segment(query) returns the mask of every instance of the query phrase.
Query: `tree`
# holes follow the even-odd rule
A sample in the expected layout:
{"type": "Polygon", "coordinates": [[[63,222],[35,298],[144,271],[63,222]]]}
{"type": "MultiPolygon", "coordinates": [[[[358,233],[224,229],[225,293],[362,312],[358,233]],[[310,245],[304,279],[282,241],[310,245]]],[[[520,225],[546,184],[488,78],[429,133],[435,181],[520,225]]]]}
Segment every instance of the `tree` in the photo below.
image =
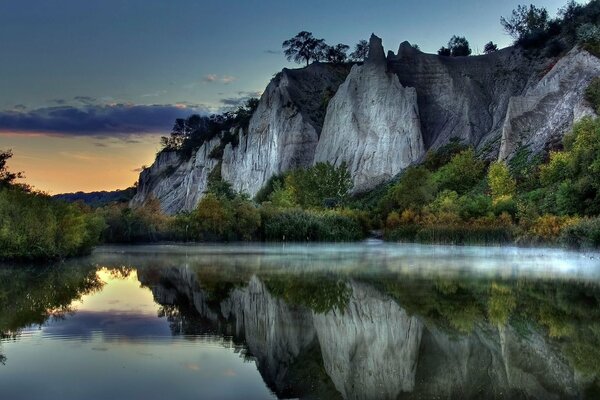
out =
{"type": "Polygon", "coordinates": [[[451,51],[449,48],[442,46],[438,51],[438,55],[440,56],[444,56],[446,57],[451,56],[451,51]]]}
{"type": "Polygon", "coordinates": [[[516,181],[511,175],[509,168],[504,162],[495,162],[490,165],[488,173],[488,184],[490,188],[493,200],[503,197],[510,197],[514,195],[516,191],[516,181]]]}
{"type": "Polygon", "coordinates": [[[454,191],[460,194],[466,193],[484,177],[484,162],[476,158],[472,147],[453,156],[448,164],[444,165],[435,173],[434,178],[438,185],[439,190],[447,190],[454,191]]]}
{"type": "Polygon", "coordinates": [[[317,61],[322,57],[322,53],[325,46],[325,43],[323,39],[317,39],[313,37],[312,33],[305,31],[300,32],[294,37],[283,42],[282,45],[286,57],[289,61],[293,61],[299,63],[306,62],[307,67],[309,65],[311,60],[317,61]]]}
{"type": "Polygon", "coordinates": [[[369,43],[365,40],[360,40],[355,46],[355,47],[354,51],[350,54],[350,58],[354,61],[359,62],[365,61],[368,55],[369,51],[369,43]]]}
{"type": "Polygon", "coordinates": [[[8,170],[7,163],[9,159],[13,156],[12,150],[9,149],[4,151],[0,150],[0,188],[9,186],[13,184],[16,179],[24,178],[22,172],[13,173],[8,170]]]}
{"type": "Polygon", "coordinates": [[[469,43],[465,37],[461,37],[454,35],[448,43],[448,47],[450,51],[452,57],[458,57],[467,56],[471,55],[472,51],[470,47],[469,43]]]}
{"type": "Polygon", "coordinates": [[[324,50],[324,57],[326,61],[336,64],[340,64],[345,63],[348,57],[346,52],[349,50],[349,46],[340,43],[334,46],[326,46],[324,50]]]}
{"type": "Polygon", "coordinates": [[[538,8],[532,4],[528,6],[520,5],[514,10],[508,19],[501,17],[501,24],[506,32],[516,40],[522,39],[529,35],[545,31],[549,26],[549,16],[548,11],[544,8],[538,8]]]}
{"type": "Polygon", "coordinates": [[[489,54],[497,51],[498,49],[497,45],[491,41],[484,45],[484,52],[485,54],[489,54]]]}

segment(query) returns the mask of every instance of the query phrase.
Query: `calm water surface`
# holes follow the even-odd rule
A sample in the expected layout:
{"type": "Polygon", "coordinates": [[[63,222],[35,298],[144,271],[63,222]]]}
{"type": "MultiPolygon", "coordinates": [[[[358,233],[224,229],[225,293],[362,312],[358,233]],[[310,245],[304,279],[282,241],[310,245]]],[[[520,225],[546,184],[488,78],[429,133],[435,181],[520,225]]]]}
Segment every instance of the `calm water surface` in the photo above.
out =
{"type": "Polygon", "coordinates": [[[600,254],[534,249],[393,245],[374,242],[348,245],[242,245],[101,247],[90,257],[42,267],[0,266],[0,399],[215,399],[328,398],[336,399],[521,398],[525,399],[600,398],[600,254]]]}

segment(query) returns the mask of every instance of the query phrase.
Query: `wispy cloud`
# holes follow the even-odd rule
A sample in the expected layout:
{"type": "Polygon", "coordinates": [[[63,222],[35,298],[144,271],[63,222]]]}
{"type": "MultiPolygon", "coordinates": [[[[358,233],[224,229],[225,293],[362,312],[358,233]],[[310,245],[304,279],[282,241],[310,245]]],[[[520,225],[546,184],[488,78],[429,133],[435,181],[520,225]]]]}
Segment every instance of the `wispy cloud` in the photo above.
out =
{"type": "Polygon", "coordinates": [[[229,84],[233,82],[238,78],[235,77],[226,75],[226,76],[221,77],[221,82],[225,84],[229,84]]]}
{"type": "Polygon", "coordinates": [[[276,54],[278,55],[282,53],[280,50],[272,50],[268,49],[264,51],[264,53],[269,54],[276,54]]]}
{"type": "Polygon", "coordinates": [[[243,105],[251,98],[256,98],[262,95],[262,91],[237,91],[238,97],[233,97],[223,98],[219,101],[227,108],[231,107],[232,108],[238,107],[243,105]]]}
{"type": "Polygon", "coordinates": [[[203,81],[209,83],[216,82],[218,79],[218,75],[214,74],[208,74],[203,77],[203,81]]]}
{"type": "Polygon", "coordinates": [[[0,133],[23,134],[39,133],[59,135],[128,137],[135,134],[158,133],[168,130],[176,118],[184,118],[194,113],[205,114],[209,112],[208,108],[202,105],[185,105],[181,104],[153,105],[119,104],[84,104],[80,106],[58,106],[41,108],[30,110],[10,110],[0,111],[0,133]]]}
{"type": "Polygon", "coordinates": [[[159,97],[167,93],[167,91],[165,90],[159,90],[159,91],[143,94],[139,97],[146,98],[155,97],[159,97]]]}
{"type": "Polygon", "coordinates": [[[202,81],[206,83],[218,83],[229,84],[237,80],[237,78],[233,76],[227,75],[222,75],[222,76],[215,74],[208,74],[203,77],[202,81]]]}

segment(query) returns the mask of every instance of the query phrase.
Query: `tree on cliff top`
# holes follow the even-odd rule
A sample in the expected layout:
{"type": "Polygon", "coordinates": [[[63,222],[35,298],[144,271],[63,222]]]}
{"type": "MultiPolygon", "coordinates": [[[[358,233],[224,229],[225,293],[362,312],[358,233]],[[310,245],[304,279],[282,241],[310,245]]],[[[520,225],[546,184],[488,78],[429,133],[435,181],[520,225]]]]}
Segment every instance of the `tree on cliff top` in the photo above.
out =
{"type": "Polygon", "coordinates": [[[450,48],[451,56],[456,57],[463,56],[467,56],[471,55],[472,51],[470,45],[468,41],[465,37],[461,37],[454,35],[450,40],[448,44],[449,50],[450,48]]]}
{"type": "Polygon", "coordinates": [[[282,45],[286,57],[289,61],[293,61],[299,63],[306,62],[307,67],[311,61],[319,61],[323,55],[323,51],[326,45],[325,44],[324,39],[317,39],[313,37],[312,33],[303,30],[294,37],[283,42],[282,45]]]}
{"type": "Polygon", "coordinates": [[[447,47],[443,47],[438,50],[438,55],[443,56],[449,56],[456,57],[467,56],[471,55],[472,51],[469,43],[465,37],[461,37],[454,35],[449,41],[447,47]]]}
{"type": "Polygon", "coordinates": [[[365,40],[360,40],[355,46],[355,47],[354,51],[350,54],[350,57],[353,61],[360,62],[364,61],[367,57],[369,52],[369,43],[365,40]]]}
{"type": "Polygon", "coordinates": [[[324,53],[324,57],[326,61],[336,64],[341,64],[346,62],[348,57],[346,52],[349,50],[349,46],[341,43],[334,46],[326,46],[324,53]]]}
{"type": "Polygon", "coordinates": [[[550,20],[548,11],[544,8],[538,8],[532,4],[528,6],[520,5],[514,10],[508,19],[501,17],[501,23],[505,31],[516,40],[520,40],[531,35],[546,31],[548,29],[550,20]]]}

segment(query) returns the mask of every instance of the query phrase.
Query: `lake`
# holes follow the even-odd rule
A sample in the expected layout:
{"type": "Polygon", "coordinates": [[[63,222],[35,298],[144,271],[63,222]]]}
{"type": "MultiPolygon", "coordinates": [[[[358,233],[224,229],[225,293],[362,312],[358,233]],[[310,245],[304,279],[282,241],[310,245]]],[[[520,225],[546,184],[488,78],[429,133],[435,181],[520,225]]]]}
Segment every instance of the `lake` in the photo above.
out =
{"type": "Polygon", "coordinates": [[[517,398],[529,399],[600,398],[600,254],[547,249],[441,246],[386,244],[375,241],[356,244],[290,244],[101,246],[91,256],[50,266],[2,266],[0,270],[0,394],[3,399],[239,399],[304,398],[342,399],[517,398]]]}

